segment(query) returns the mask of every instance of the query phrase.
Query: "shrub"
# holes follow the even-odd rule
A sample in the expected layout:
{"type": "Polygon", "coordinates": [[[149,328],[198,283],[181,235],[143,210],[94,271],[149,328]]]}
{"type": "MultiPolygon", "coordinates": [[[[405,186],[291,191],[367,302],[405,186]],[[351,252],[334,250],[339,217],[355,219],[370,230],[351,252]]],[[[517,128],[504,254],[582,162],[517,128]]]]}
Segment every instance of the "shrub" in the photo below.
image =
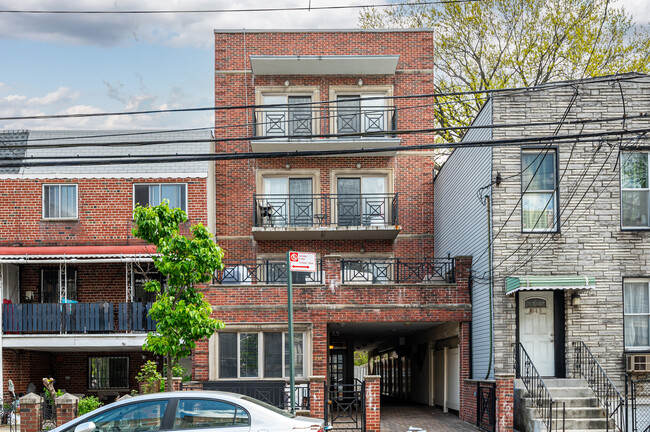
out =
{"type": "Polygon", "coordinates": [[[136,380],[140,383],[141,393],[155,393],[161,391],[162,377],[160,373],[157,368],[157,363],[153,361],[149,360],[141,367],[140,371],[136,377],[136,380]]]}
{"type": "Polygon", "coordinates": [[[96,396],[87,396],[80,399],[78,403],[78,416],[85,414],[94,410],[102,406],[103,405],[96,396]]]}

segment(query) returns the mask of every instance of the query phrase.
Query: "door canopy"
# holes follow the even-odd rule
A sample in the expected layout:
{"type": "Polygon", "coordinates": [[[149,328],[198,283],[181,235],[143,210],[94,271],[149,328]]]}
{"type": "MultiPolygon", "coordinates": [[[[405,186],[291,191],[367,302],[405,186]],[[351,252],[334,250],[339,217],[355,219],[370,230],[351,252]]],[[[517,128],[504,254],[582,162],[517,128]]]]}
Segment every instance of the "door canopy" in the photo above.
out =
{"type": "Polygon", "coordinates": [[[515,276],[506,278],[506,295],[511,295],[518,291],[525,290],[578,290],[591,289],[595,288],[595,278],[586,276],[515,276]]]}

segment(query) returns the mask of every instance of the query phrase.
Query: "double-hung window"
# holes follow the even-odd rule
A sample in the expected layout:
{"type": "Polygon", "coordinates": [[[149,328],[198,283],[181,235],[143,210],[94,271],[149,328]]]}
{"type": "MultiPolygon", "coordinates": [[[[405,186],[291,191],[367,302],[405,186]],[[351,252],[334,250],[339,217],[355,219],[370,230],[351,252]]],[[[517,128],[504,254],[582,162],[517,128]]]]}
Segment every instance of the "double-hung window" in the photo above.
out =
{"type": "Polygon", "coordinates": [[[630,279],[626,278],[624,281],[624,316],[625,348],[628,349],[646,350],[650,349],[650,333],[649,329],[650,315],[650,297],[649,293],[650,285],[650,279],[630,279]]]}
{"type": "Polygon", "coordinates": [[[179,208],[187,213],[187,184],[161,183],[163,184],[138,184],[134,185],[134,207],[141,206],[154,206],[158,205],[164,200],[168,200],[170,208],[179,208]]]}
{"type": "Polygon", "coordinates": [[[646,152],[623,152],[621,159],[621,213],[622,227],[630,229],[649,228],[650,226],[649,203],[650,185],[648,171],[648,158],[650,153],[646,152]]]}
{"type": "MultiPolygon", "coordinates": [[[[218,337],[218,352],[219,378],[224,379],[249,378],[284,378],[289,376],[289,339],[287,333],[279,332],[249,332],[233,333],[219,332],[218,337]]],[[[294,336],[294,351],[295,359],[294,368],[296,377],[304,377],[305,353],[305,339],[303,333],[297,332],[294,336]]]]}
{"type": "Polygon", "coordinates": [[[260,205],[265,208],[268,216],[263,222],[275,226],[312,226],[314,223],[314,197],[312,194],[313,182],[312,178],[304,177],[264,177],[263,182],[264,194],[264,198],[260,205]]]}
{"type": "Polygon", "coordinates": [[[311,95],[266,94],[262,96],[263,105],[271,105],[262,109],[261,123],[263,136],[304,136],[311,135],[313,131],[313,119],[311,101],[311,95]]]}
{"type": "Polygon", "coordinates": [[[391,210],[393,197],[387,194],[387,176],[372,176],[355,177],[337,177],[337,220],[339,226],[360,226],[385,225],[390,224],[389,214],[391,210]]]}
{"type": "Polygon", "coordinates": [[[556,149],[523,149],[521,155],[522,185],[522,230],[526,232],[542,232],[557,231],[558,217],[558,196],[556,162],[556,149]]]}
{"type": "Polygon", "coordinates": [[[129,357],[89,357],[89,372],[88,376],[89,388],[94,390],[100,389],[129,388],[129,357]]]}
{"type": "Polygon", "coordinates": [[[358,93],[356,94],[343,94],[337,95],[337,101],[336,105],[337,113],[337,134],[375,132],[379,132],[388,130],[389,118],[385,93],[358,93]]]}
{"type": "Polygon", "coordinates": [[[43,219],[77,219],[77,184],[57,184],[55,185],[43,185],[43,219]]]}

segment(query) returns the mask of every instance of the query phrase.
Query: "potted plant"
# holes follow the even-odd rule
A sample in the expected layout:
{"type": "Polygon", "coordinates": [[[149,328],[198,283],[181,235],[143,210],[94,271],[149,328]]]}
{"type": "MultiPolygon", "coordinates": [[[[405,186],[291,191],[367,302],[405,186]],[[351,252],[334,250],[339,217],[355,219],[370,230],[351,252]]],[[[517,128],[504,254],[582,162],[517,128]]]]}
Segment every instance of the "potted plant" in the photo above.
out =
{"type": "Polygon", "coordinates": [[[140,371],[136,377],[136,381],[138,381],[140,389],[140,393],[144,394],[160,392],[161,390],[162,376],[158,370],[156,362],[149,360],[141,367],[140,371]]]}

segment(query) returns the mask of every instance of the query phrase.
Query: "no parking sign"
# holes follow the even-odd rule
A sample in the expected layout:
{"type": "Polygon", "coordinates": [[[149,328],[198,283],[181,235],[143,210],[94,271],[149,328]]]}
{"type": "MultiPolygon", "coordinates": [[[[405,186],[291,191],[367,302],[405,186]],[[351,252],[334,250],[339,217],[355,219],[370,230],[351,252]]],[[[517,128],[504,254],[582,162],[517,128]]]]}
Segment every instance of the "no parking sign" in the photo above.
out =
{"type": "Polygon", "coordinates": [[[316,253],[290,251],[289,254],[289,270],[299,272],[316,272],[316,253]]]}

